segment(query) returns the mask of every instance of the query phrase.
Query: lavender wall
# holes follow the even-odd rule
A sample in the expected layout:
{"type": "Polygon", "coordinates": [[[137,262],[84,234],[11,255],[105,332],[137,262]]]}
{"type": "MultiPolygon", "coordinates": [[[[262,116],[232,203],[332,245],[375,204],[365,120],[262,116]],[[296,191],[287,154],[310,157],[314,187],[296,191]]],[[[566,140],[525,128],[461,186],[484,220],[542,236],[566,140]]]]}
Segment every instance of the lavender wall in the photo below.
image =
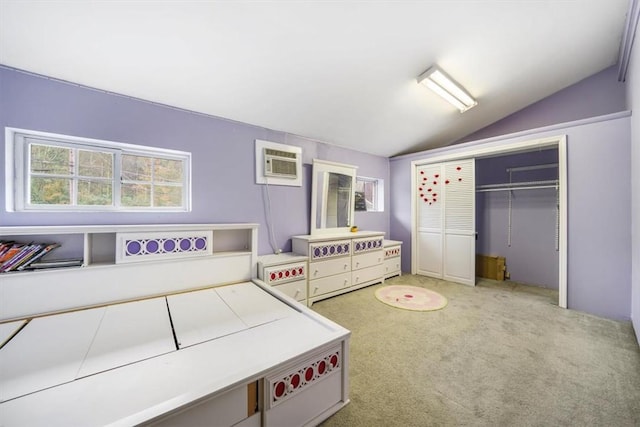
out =
{"type": "MultiPolygon", "coordinates": [[[[558,290],[559,254],[556,250],[556,190],[552,188],[529,190],[518,190],[511,192],[511,245],[508,244],[509,204],[509,191],[476,192],[476,229],[478,233],[476,244],[476,253],[481,254],[502,256],[506,258],[507,270],[514,281],[558,290]]],[[[554,149],[481,159],[476,160],[476,185],[496,184],[510,182],[507,168],[555,163],[558,161],[558,151],[554,149]]],[[[519,171],[512,174],[513,182],[544,180],[554,180],[558,178],[558,168],[529,171],[519,171]]]]}
{"type": "Polygon", "coordinates": [[[410,165],[413,160],[426,159],[444,154],[464,153],[471,147],[494,147],[509,143],[566,134],[568,142],[568,307],[613,319],[629,319],[631,311],[631,202],[630,119],[628,114],[620,113],[591,120],[578,122],[561,127],[553,127],[413,154],[391,159],[391,238],[404,241],[402,263],[403,271],[410,271],[411,249],[411,186],[410,165]]]}
{"type": "Polygon", "coordinates": [[[523,109],[458,141],[458,143],[473,141],[491,137],[559,123],[563,123],[622,111],[626,109],[625,100],[625,84],[617,81],[617,66],[612,66],[523,109]]]}
{"type": "MultiPolygon", "coordinates": [[[[264,185],[255,185],[254,140],[259,139],[299,146],[303,149],[304,174],[302,187],[269,186],[276,245],[286,251],[291,249],[290,236],[309,233],[311,160],[315,158],[357,165],[359,175],[384,179],[388,196],[389,172],[388,159],[350,150],[289,134],[164,106],[28,74],[0,66],[0,127],[11,127],[188,151],[193,152],[193,211],[188,213],[38,213],[6,212],[4,206],[5,177],[2,172],[0,226],[23,225],[135,224],[140,223],[209,223],[254,222],[260,224],[258,253],[271,253],[267,231],[264,185]]],[[[357,212],[355,221],[361,229],[389,231],[389,208],[381,213],[357,212]]],[[[5,165],[3,148],[0,152],[0,164],[5,165]]]]}
{"type": "MultiPolygon", "coordinates": [[[[632,258],[632,304],[631,315],[633,324],[638,342],[640,342],[640,113],[635,111],[631,118],[631,129],[632,151],[631,155],[632,171],[632,258]]],[[[640,111],[640,54],[637,46],[635,46],[631,53],[631,58],[627,76],[627,99],[629,108],[633,111],[635,106],[638,106],[640,111]]]]}

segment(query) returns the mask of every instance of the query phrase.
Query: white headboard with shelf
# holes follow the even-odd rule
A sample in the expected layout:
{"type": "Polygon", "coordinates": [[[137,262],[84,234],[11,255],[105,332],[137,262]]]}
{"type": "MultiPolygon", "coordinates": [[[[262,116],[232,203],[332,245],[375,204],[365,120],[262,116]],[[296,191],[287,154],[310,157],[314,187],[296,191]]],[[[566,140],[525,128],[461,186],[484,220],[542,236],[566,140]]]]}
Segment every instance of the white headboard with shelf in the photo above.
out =
{"type": "MultiPolygon", "coordinates": [[[[0,227],[0,239],[30,242],[37,238],[53,242],[60,241],[63,245],[58,254],[76,253],[82,254],[84,265],[79,267],[0,273],[0,322],[35,317],[49,314],[153,297],[250,280],[256,277],[257,249],[257,224],[165,224],[161,225],[140,225],[0,227]],[[118,262],[123,256],[122,245],[124,241],[130,242],[131,253],[139,246],[141,254],[136,261],[118,262]],[[82,247],[65,248],[63,246],[82,242],[82,247]],[[203,240],[200,236],[212,236],[203,240]],[[136,238],[124,240],[126,236],[136,238]]],[[[56,258],[55,250],[50,256],[56,258]]]]}

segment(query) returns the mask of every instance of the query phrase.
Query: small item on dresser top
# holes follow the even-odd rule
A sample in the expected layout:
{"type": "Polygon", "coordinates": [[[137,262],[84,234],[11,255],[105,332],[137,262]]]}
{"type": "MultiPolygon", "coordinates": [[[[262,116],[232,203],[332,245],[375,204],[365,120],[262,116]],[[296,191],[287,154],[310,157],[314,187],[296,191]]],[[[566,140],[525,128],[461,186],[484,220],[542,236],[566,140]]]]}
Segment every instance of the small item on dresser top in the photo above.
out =
{"type": "Polygon", "coordinates": [[[350,231],[355,233],[356,232],[358,231],[358,227],[354,225],[354,226],[351,227],[350,231]]]}

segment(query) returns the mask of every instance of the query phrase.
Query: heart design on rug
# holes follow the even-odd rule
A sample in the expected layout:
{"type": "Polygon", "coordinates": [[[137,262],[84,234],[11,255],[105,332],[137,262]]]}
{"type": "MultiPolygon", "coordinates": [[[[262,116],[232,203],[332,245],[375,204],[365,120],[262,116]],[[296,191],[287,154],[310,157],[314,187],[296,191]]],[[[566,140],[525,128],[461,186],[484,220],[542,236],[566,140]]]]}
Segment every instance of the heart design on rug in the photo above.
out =
{"type": "Polygon", "coordinates": [[[443,309],[447,304],[447,299],[439,293],[424,288],[404,285],[392,285],[377,289],[374,294],[378,300],[388,305],[398,308],[416,311],[429,311],[443,309]]]}

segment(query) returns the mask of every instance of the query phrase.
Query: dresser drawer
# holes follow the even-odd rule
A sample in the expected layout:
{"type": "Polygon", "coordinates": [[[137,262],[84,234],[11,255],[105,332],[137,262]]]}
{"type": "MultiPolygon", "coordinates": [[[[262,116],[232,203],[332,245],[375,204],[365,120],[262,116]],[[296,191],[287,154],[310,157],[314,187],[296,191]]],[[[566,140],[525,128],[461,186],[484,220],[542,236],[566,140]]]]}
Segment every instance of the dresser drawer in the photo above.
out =
{"type": "Polygon", "coordinates": [[[386,259],[384,263],[385,269],[385,277],[387,277],[391,275],[399,274],[401,270],[401,258],[399,257],[394,257],[392,258],[386,259]]]}
{"type": "Polygon", "coordinates": [[[352,254],[354,255],[373,251],[377,251],[383,247],[383,236],[376,236],[378,237],[361,238],[357,239],[353,239],[353,245],[352,254]]]}
{"type": "Polygon", "coordinates": [[[292,298],[298,301],[302,301],[306,300],[307,294],[307,283],[305,279],[296,281],[285,283],[272,287],[282,292],[292,298]]]}
{"type": "Polygon", "coordinates": [[[351,255],[351,240],[338,240],[334,241],[313,243],[309,244],[309,258],[311,262],[319,261],[333,258],[337,258],[351,255]]]}
{"type": "Polygon", "coordinates": [[[346,288],[351,286],[351,273],[349,270],[348,272],[340,274],[309,281],[309,298],[346,288]]]}
{"type": "Polygon", "coordinates": [[[309,280],[313,280],[337,274],[351,271],[351,261],[350,257],[342,257],[344,258],[334,259],[310,263],[309,280]]]}
{"type": "Polygon", "coordinates": [[[270,267],[264,267],[263,272],[260,276],[261,280],[270,285],[275,286],[289,282],[297,281],[306,278],[307,266],[307,262],[297,262],[288,264],[278,265],[270,267]]]}
{"type": "Polygon", "coordinates": [[[378,281],[382,282],[383,277],[384,273],[384,267],[383,263],[378,265],[358,270],[352,272],[352,285],[356,286],[360,284],[372,281],[378,281]]]}
{"type": "Polygon", "coordinates": [[[383,261],[383,251],[379,250],[374,252],[370,252],[358,255],[354,255],[352,258],[352,264],[351,266],[352,270],[357,270],[381,264],[383,261]]]}
{"type": "Polygon", "coordinates": [[[393,258],[396,257],[400,257],[401,253],[401,246],[397,246],[389,247],[385,247],[384,251],[385,253],[385,259],[393,258]]]}

